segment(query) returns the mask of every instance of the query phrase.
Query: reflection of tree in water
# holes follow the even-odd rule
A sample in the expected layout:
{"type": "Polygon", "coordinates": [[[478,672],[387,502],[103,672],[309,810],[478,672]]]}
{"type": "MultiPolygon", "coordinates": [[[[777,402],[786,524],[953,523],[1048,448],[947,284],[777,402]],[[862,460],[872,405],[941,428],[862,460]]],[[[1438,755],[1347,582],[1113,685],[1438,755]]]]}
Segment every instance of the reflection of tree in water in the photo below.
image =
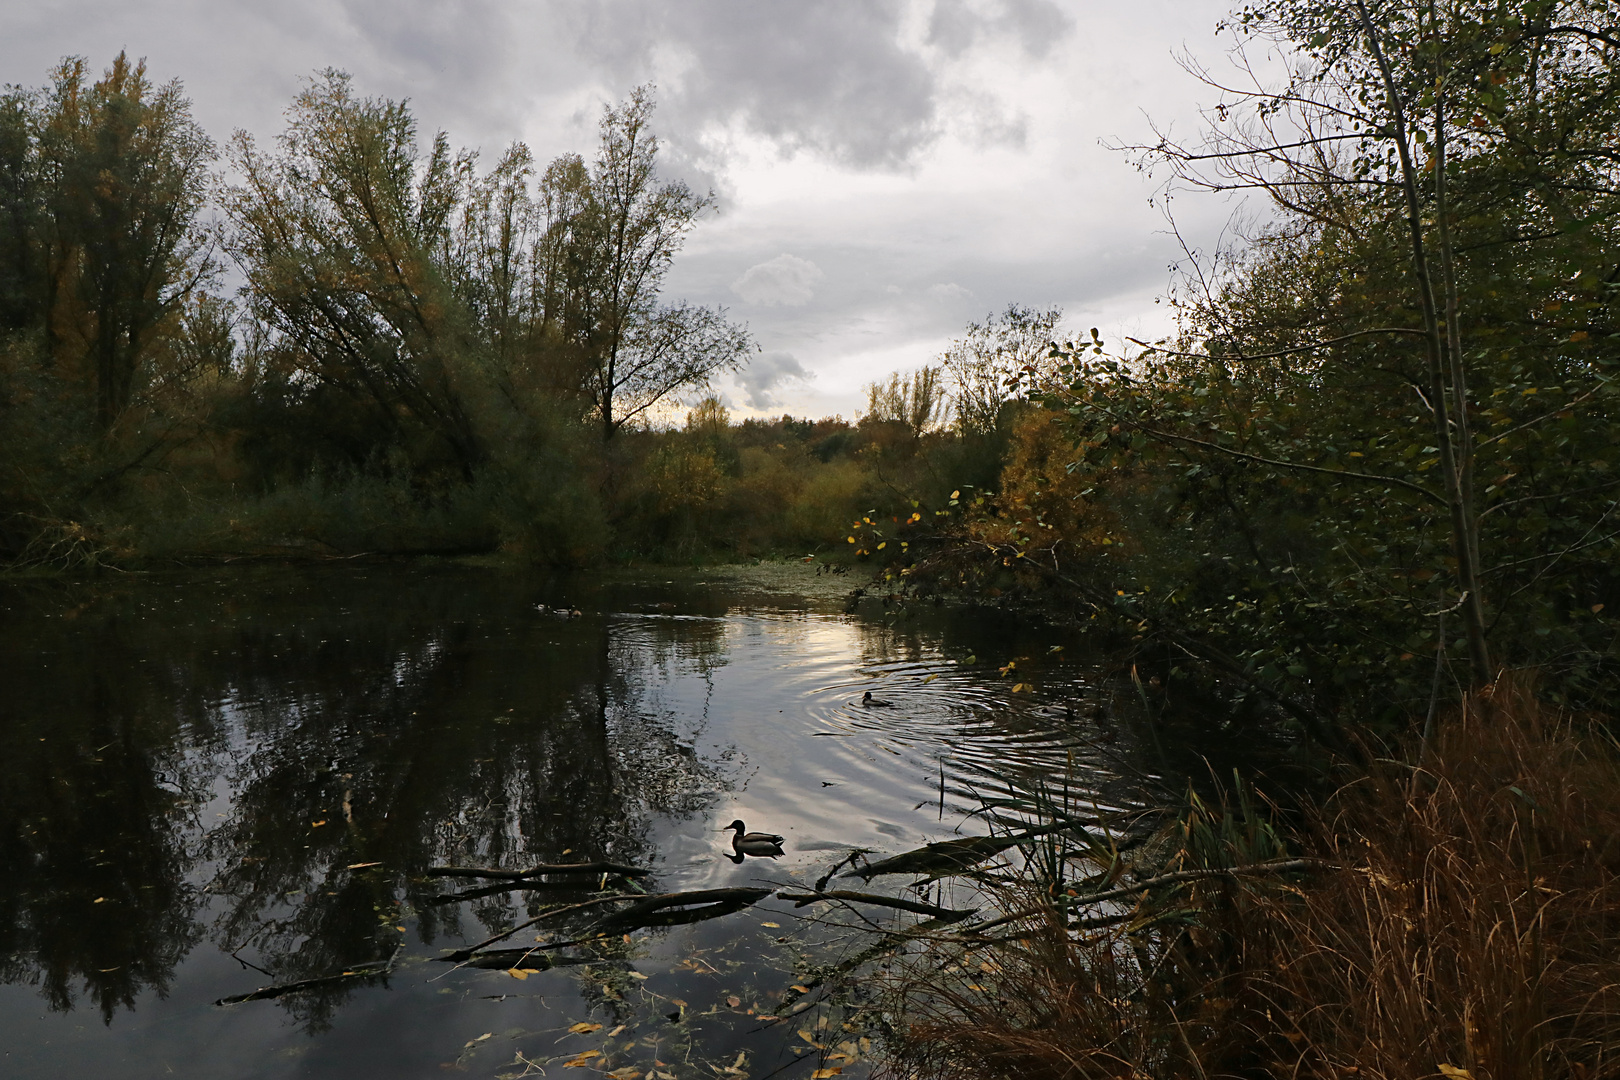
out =
{"type": "MultiPolygon", "coordinates": [[[[257,585],[182,586],[174,597],[142,589],[102,601],[45,650],[1,732],[0,855],[20,872],[0,883],[0,978],[39,981],[55,1008],[73,1007],[72,983],[83,978],[106,1016],[148,987],[164,990],[174,966],[199,933],[184,841],[201,832],[193,812],[218,777],[234,794],[227,818],[208,822],[198,855],[215,863],[209,890],[224,900],[214,938],[287,982],[387,957],[398,943],[401,905],[413,907],[424,944],[458,931],[461,906],[426,903],[444,882],[399,875],[450,861],[512,866],[564,859],[647,860],[650,815],[698,810],[714,778],[664,716],[647,707],[645,667],[669,656],[624,643],[616,625],[600,620],[538,621],[526,589],[468,575],[278,575],[257,585]],[[84,644],[87,623],[101,635],[94,647],[84,644]]],[[[306,1023],[324,1024],[346,992],[283,998],[306,1023]]],[[[507,896],[495,896],[472,909],[477,923],[492,930],[520,916],[507,896]]],[[[713,635],[686,658],[718,653],[713,635]]]]}
{"type": "Polygon", "coordinates": [[[169,669],[139,664],[126,647],[127,638],[144,631],[138,614],[120,606],[109,619],[78,621],[76,610],[57,611],[53,621],[25,617],[0,619],[8,631],[0,643],[7,655],[7,689],[0,697],[0,884],[0,981],[34,983],[54,1009],[71,1010],[82,996],[95,1004],[106,1022],[149,988],[165,993],[176,965],[199,935],[192,918],[200,899],[185,878],[192,863],[185,841],[197,831],[194,808],[207,795],[207,773],[179,746],[184,708],[168,691],[169,669]]]}
{"type": "MultiPolygon", "coordinates": [[[[392,618],[374,634],[351,620],[344,625],[344,658],[327,679],[299,679],[297,693],[247,719],[245,735],[252,748],[231,778],[236,793],[231,819],[210,838],[221,871],[212,888],[232,899],[218,933],[233,946],[246,945],[280,981],[312,977],[388,956],[399,938],[393,875],[345,869],[362,862],[410,872],[446,862],[517,867],[544,861],[610,860],[645,863],[649,813],[687,811],[706,774],[694,752],[676,739],[665,720],[641,709],[631,657],[614,647],[611,626],[597,619],[544,624],[527,615],[530,624],[492,635],[454,618],[423,619],[411,630],[392,618]]],[[[431,904],[444,881],[412,878],[400,899],[415,909],[422,942],[460,931],[460,907],[431,904]]],[[[471,907],[482,936],[520,917],[508,895],[496,895],[471,907]]],[[[285,999],[306,1022],[323,1023],[347,991],[285,999]]]]}

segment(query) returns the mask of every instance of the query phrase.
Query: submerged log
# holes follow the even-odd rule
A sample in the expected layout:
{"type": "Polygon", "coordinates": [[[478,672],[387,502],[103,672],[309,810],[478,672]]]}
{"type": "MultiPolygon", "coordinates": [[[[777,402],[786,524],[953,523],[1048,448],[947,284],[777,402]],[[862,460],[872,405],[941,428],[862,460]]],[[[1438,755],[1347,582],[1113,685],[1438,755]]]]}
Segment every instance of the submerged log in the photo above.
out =
{"type": "Polygon", "coordinates": [[[987,860],[1017,845],[1024,839],[993,836],[978,836],[934,843],[850,871],[842,876],[860,876],[864,881],[884,874],[936,874],[964,870],[987,860]]]}
{"type": "Polygon", "coordinates": [[[621,877],[642,877],[651,874],[652,870],[603,861],[566,864],[538,864],[523,870],[508,870],[496,868],[464,867],[450,866],[429,868],[424,872],[427,876],[480,878],[494,880],[522,880],[560,874],[582,874],[597,875],[604,874],[621,877]]]}
{"type": "Polygon", "coordinates": [[[677,925],[701,921],[731,913],[752,905],[772,894],[772,889],[735,887],[691,891],[650,896],[599,921],[592,929],[599,932],[618,931],[655,926],[677,925]]]}
{"type": "Polygon", "coordinates": [[[797,908],[811,903],[840,901],[870,904],[930,916],[947,922],[958,921],[976,913],[976,909],[951,909],[916,901],[874,894],[843,890],[817,891],[802,893],[778,892],[779,899],[792,900],[797,908]]]}

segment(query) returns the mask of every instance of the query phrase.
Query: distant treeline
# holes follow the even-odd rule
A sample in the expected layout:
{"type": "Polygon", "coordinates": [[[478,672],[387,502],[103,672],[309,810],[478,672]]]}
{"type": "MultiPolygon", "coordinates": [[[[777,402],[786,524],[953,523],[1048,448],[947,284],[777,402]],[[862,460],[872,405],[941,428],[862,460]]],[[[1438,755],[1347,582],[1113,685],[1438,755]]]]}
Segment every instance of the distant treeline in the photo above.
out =
{"type": "Polygon", "coordinates": [[[994,485],[1009,428],[1012,372],[1045,351],[1058,316],[1016,307],[973,328],[936,367],[874,385],[861,422],[783,420],[734,426],[712,399],[695,409],[682,431],[651,423],[748,361],[753,341],[724,311],[665,299],[663,277],[713,197],[659,178],[648,91],[604,111],[594,159],[564,153],[542,167],[522,143],[487,168],[440,133],[423,144],[405,103],[359,96],[343,72],[323,71],[290,104],[285,131],[267,147],[239,131],[222,150],[197,124],[179,82],[158,85],[121,54],[97,81],[81,58],[64,61],[41,90],[9,88],[0,102],[0,522],[0,557],[12,565],[69,567],[168,558],[510,550],[538,562],[577,563],[602,557],[715,558],[846,544],[850,522],[879,511],[895,514],[964,482],[994,485]]]}

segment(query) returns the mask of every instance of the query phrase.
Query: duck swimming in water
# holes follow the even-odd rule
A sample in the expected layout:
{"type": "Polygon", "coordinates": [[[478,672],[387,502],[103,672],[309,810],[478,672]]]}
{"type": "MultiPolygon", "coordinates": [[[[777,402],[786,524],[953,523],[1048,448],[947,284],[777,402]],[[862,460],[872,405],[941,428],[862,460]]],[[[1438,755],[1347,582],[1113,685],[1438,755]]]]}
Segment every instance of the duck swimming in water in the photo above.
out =
{"type": "Polygon", "coordinates": [[[880,699],[874,698],[870,691],[866,691],[863,695],[861,702],[862,707],[892,707],[893,703],[889,701],[880,699]]]}
{"type": "Polygon", "coordinates": [[[781,846],[784,840],[783,836],[762,832],[747,832],[745,824],[740,818],[725,826],[722,831],[729,830],[734,831],[732,846],[738,857],[744,856],[767,857],[775,858],[784,854],[781,846]]]}

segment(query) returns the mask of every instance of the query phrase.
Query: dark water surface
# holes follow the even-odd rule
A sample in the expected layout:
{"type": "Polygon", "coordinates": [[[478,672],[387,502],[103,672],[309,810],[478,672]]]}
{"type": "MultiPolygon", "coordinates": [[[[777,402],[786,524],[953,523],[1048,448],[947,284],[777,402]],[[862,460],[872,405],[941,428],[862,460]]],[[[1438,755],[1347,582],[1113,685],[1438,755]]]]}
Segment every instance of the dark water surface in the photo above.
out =
{"type": "Polygon", "coordinates": [[[1118,797],[1115,768],[1133,754],[1131,734],[1052,708],[1065,702],[1084,718],[1105,694],[1086,664],[1063,660],[1056,632],[975,613],[846,605],[808,566],[747,571],[601,576],[563,581],[470,567],[241,570],[0,589],[0,1073],[8,1077],[309,1077],[548,1076],[807,1077],[817,1068],[864,1076],[867,1051],[840,1011],[815,1007],[783,1022],[762,1021],[800,979],[802,912],[779,899],[697,925],[639,931],[577,963],[521,976],[433,959],[591,889],[496,892],[453,902],[440,897],[478,883],[423,876],[428,867],[610,859],[653,869],[649,892],[813,881],[855,846],[887,854],[983,827],[976,801],[1022,776],[1077,772],[1102,801],[1118,797]],[[392,959],[390,974],[227,1007],[216,999],[392,959]],[[723,825],[735,818],[787,836],[784,858],[733,863],[723,825]],[[576,620],[545,619],[534,605],[568,601],[584,611],[576,620]],[[868,688],[894,706],[877,710],[856,704],[868,688]]]}

